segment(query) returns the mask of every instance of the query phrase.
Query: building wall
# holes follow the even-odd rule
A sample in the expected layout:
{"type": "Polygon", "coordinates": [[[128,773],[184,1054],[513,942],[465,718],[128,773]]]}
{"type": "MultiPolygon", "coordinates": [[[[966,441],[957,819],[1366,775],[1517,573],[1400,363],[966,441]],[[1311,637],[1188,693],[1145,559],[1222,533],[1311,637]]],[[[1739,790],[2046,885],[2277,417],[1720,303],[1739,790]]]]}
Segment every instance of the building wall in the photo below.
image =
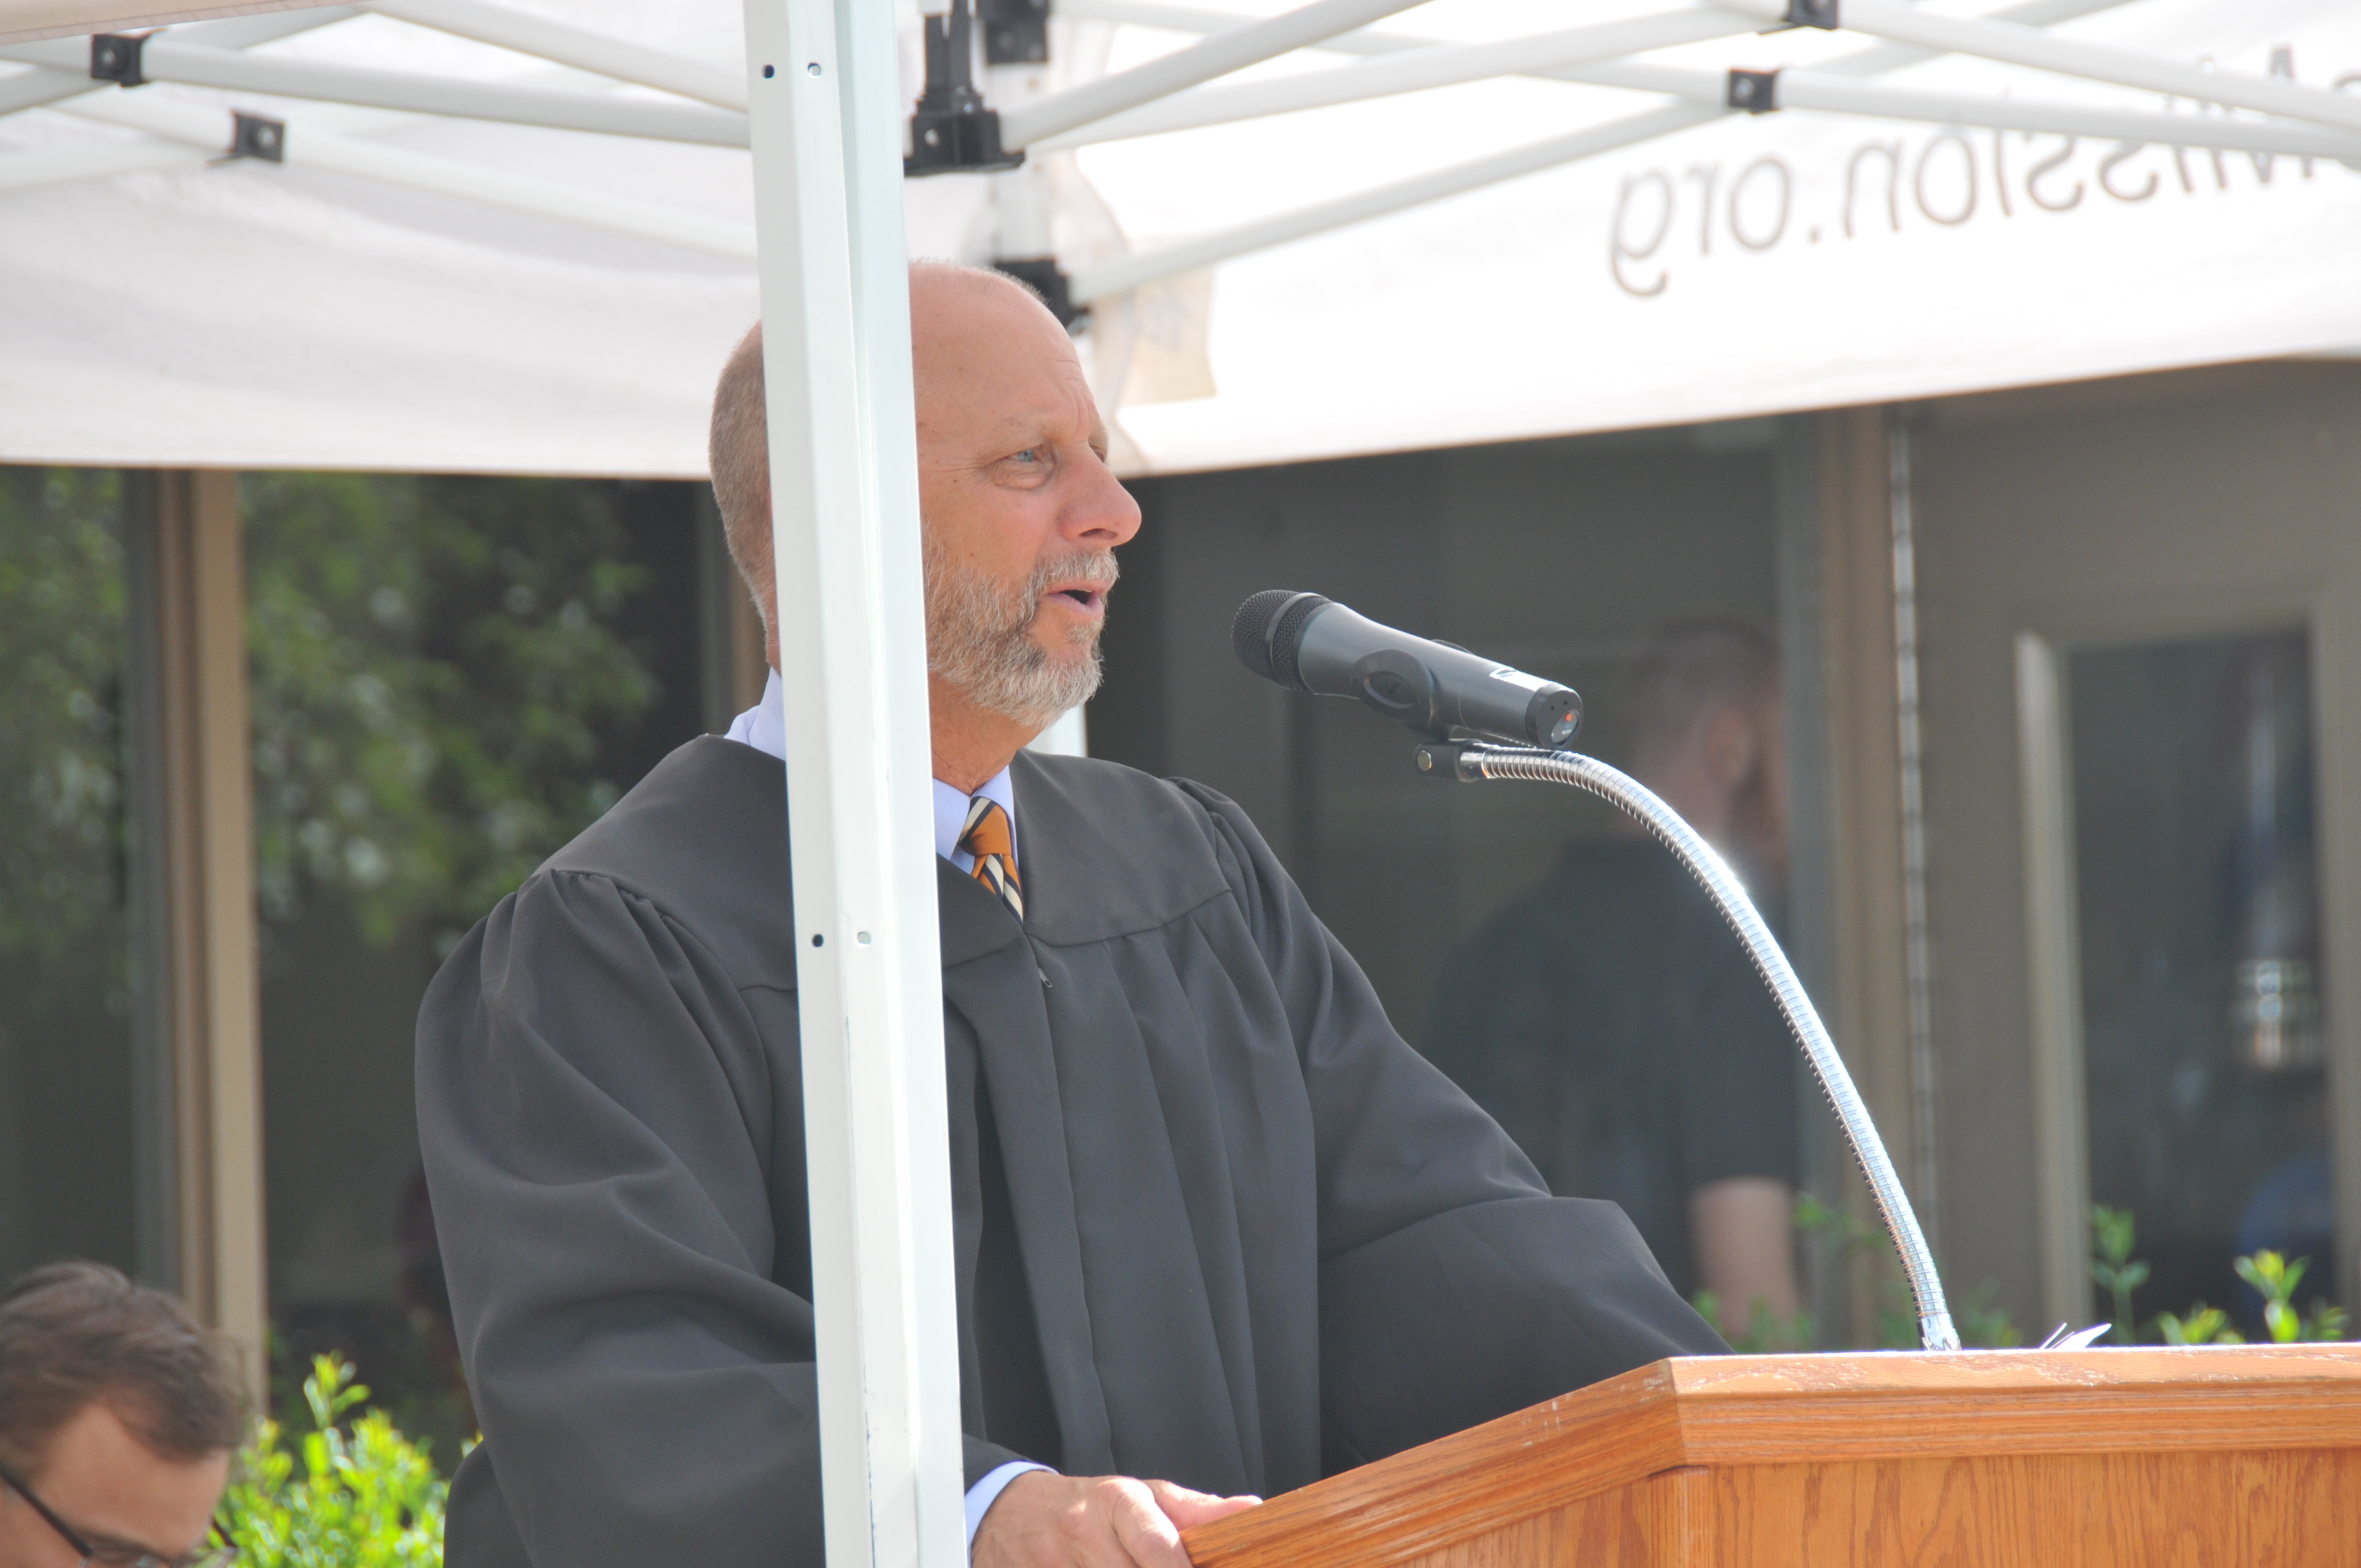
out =
{"type": "Polygon", "coordinates": [[[2089,1300],[2080,1278],[2059,1278],[2080,1248],[2056,1245],[2045,1270],[2040,1237],[2081,1217],[2058,1212],[2070,1184],[2044,1179],[2028,959],[2015,650],[2018,633],[2151,632],[2246,621],[2297,607],[2313,624],[2330,1019],[2335,1040],[2345,1297],[2353,1299],[2361,1120],[2361,1004],[2345,1003],[2361,979],[2361,805],[2350,786],[2361,773],[2361,367],[2330,363],[2240,367],[1952,400],[1915,413],[1914,448],[1940,1137],[1946,1195],[1939,1223],[1954,1280],[1993,1279],[2021,1324],[2089,1300]]]}

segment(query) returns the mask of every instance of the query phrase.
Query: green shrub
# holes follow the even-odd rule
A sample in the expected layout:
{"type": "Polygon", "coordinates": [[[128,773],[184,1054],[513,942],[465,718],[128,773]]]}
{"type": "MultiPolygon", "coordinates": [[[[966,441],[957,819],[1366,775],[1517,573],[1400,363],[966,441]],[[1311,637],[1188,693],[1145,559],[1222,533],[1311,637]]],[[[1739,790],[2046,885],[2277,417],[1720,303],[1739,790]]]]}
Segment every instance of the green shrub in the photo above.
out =
{"type": "MultiPolygon", "coordinates": [[[[2233,1258],[2233,1269],[2263,1299],[2263,1322],[2270,1343],[2344,1341],[2349,1335],[2349,1317],[2345,1309],[2316,1295],[2308,1312],[2300,1308],[2294,1296],[2309,1267],[2310,1258],[2288,1259],[2272,1250],[2233,1258]]],[[[2136,1232],[2132,1212],[2094,1206],[2090,1213],[2094,1251],[2090,1266],[2092,1277],[2113,1294],[2115,1308],[2114,1338],[2124,1343],[2139,1343],[2131,1292],[2149,1278],[2148,1264],[2132,1257],[2136,1232]]],[[[2232,1325],[2228,1314],[2200,1300],[2182,1314],[2161,1312],[2155,1320],[2158,1340],[2170,1345],[2237,1344],[2245,1339],[2232,1325]]]]}
{"type": "Polygon", "coordinates": [[[313,1427],[291,1444],[278,1421],[264,1421],[236,1466],[236,1478],[223,1497],[223,1516],[239,1552],[239,1568],[440,1568],[444,1559],[444,1511],[447,1490],[423,1445],[404,1438],[382,1409],[345,1418],[369,1395],[367,1387],[351,1382],[352,1368],[335,1355],[322,1355],[302,1387],[313,1427]]]}

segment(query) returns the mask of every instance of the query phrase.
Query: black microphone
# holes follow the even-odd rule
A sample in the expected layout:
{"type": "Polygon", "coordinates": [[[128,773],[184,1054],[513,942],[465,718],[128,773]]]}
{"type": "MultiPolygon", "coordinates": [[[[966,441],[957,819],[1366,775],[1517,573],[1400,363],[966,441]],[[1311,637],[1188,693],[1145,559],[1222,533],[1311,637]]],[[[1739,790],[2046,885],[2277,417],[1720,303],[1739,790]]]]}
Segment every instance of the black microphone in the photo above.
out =
{"type": "Polygon", "coordinates": [[[1378,712],[1438,738],[1457,728],[1498,740],[1556,750],[1571,740],[1579,727],[1583,707],[1576,692],[1448,644],[1417,637],[1370,620],[1315,593],[1274,589],[1253,594],[1241,605],[1233,625],[1233,643],[1239,659],[1256,674],[1290,689],[1356,698],[1378,712]]]}

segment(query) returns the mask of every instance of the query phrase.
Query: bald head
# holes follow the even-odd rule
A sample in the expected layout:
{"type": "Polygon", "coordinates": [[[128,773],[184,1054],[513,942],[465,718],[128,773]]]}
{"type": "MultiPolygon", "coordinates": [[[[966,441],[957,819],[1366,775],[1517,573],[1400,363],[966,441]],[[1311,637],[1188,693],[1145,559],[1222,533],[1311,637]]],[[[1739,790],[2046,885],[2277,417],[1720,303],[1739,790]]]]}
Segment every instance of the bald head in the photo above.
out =
{"type": "MultiPolygon", "coordinates": [[[[909,271],[917,468],[925,567],[929,698],[935,777],[972,793],[1059,714],[1086,700],[1096,688],[1106,597],[1117,576],[1113,551],[1137,532],[1140,510],[1106,466],[1107,438],[1070,335],[1030,287],[995,272],[941,262],[918,262],[909,271]]],[[[760,328],[734,351],[717,388],[710,451],[714,488],[733,557],[765,621],[767,658],[783,672],[774,572],[760,328]]]]}
{"type": "MultiPolygon", "coordinates": [[[[1032,287],[1004,273],[947,261],[924,260],[910,265],[912,330],[921,444],[925,442],[929,390],[990,364],[997,350],[1021,344],[1020,352],[1057,354],[1081,372],[1071,339],[1032,287]]],[[[762,329],[759,322],[733,349],[718,381],[708,433],[708,471],[730,554],[762,616],[772,662],[777,663],[762,329]]]]}

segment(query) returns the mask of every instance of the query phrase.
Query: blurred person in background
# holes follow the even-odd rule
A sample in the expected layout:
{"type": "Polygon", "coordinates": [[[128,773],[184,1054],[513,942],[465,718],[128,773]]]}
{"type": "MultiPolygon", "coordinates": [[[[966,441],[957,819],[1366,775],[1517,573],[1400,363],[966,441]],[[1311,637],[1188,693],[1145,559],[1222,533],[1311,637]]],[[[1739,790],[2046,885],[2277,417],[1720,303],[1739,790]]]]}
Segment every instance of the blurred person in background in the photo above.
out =
{"type": "Polygon", "coordinates": [[[212,1519],[245,1430],[244,1400],[235,1369],[218,1339],[199,1327],[177,1301],[100,1265],[70,1261],[27,1273],[0,1300],[0,1568],[71,1568],[88,1563],[136,1568],[225,1568],[236,1554],[212,1542],[212,1519]]]}
{"type": "MultiPolygon", "coordinates": [[[[1499,911],[1447,964],[1425,1036],[1427,1056],[1509,1131],[1558,1195],[1609,1199],[1623,1207],[1681,1294],[1713,1293],[1726,1333],[1747,1333],[1757,1308],[1790,1323],[1800,1308],[1790,1218],[1798,1159],[1794,1099],[1795,1044],[1738,940],[1677,860],[1626,817],[1616,839],[1572,843],[1554,873],[1499,911]]],[[[1741,621],[1706,618],[1668,624],[1650,637],[1633,665],[1626,701],[1634,727],[1629,769],[1719,851],[1761,907],[1775,910],[1785,873],[1784,766],[1777,648],[1769,636],[1741,621]]]]}

